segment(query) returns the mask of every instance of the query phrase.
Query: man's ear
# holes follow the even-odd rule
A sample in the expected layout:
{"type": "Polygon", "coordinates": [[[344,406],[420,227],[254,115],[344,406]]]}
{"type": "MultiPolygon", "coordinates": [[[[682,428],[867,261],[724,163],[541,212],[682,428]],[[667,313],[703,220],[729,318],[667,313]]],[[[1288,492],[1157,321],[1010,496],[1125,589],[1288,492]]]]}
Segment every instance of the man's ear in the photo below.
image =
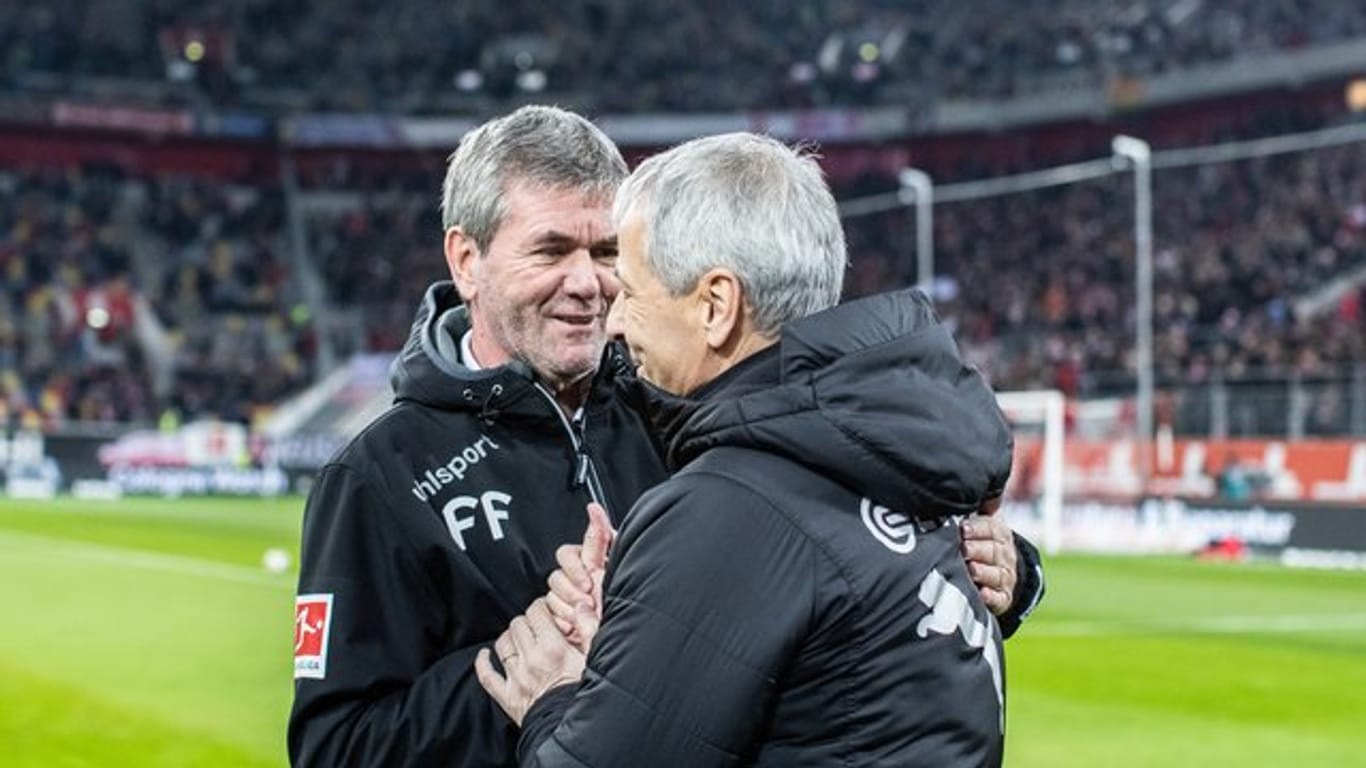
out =
{"type": "Polygon", "coordinates": [[[709,347],[716,350],[725,350],[737,343],[742,335],[745,304],[743,288],[737,276],[731,271],[721,268],[715,268],[704,274],[699,280],[697,294],[699,300],[706,342],[709,347]]]}
{"type": "Polygon", "coordinates": [[[451,277],[457,287],[463,301],[467,303],[474,298],[477,292],[478,276],[481,262],[479,249],[474,240],[457,225],[446,230],[444,241],[444,255],[451,277]]]}

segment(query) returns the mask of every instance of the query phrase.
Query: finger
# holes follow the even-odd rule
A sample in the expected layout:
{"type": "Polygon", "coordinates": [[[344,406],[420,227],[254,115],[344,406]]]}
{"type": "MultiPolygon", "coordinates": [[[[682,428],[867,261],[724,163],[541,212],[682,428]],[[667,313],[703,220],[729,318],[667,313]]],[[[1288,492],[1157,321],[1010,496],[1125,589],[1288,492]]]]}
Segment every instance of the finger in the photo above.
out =
{"type": "Polygon", "coordinates": [[[536,634],[531,628],[525,616],[517,616],[508,627],[515,648],[514,652],[525,653],[536,644],[536,634]]]}
{"type": "Polygon", "coordinates": [[[580,605],[574,616],[574,628],[579,640],[577,646],[586,653],[600,626],[600,616],[596,611],[585,605],[580,605]]]}
{"type": "Polygon", "coordinates": [[[995,566],[1002,565],[1000,555],[1000,548],[996,542],[989,540],[972,540],[963,542],[962,549],[964,559],[970,564],[976,563],[980,565],[995,566]]]}
{"type": "Polygon", "coordinates": [[[494,652],[501,661],[516,652],[515,644],[509,630],[505,630],[496,640],[494,644],[494,652]]]}
{"type": "Polygon", "coordinates": [[[504,706],[507,681],[494,668],[491,662],[491,655],[488,649],[484,648],[479,651],[474,662],[476,677],[481,685],[500,706],[504,706]]]}
{"type": "MultiPolygon", "coordinates": [[[[556,550],[556,558],[559,569],[574,584],[580,589],[586,591],[591,588],[589,568],[583,556],[583,547],[579,545],[563,545],[556,550]]],[[[585,532],[585,540],[590,533],[585,532]]]]}
{"type": "Polygon", "coordinates": [[[590,503],[588,507],[589,525],[585,533],[581,556],[587,568],[593,570],[605,568],[608,553],[615,534],[604,508],[596,503],[590,503]]]}
{"type": "Polygon", "coordinates": [[[1000,588],[1004,585],[1003,569],[993,566],[975,562],[968,562],[969,573],[973,581],[978,587],[1000,588]]]}
{"type": "Polygon", "coordinates": [[[534,634],[539,638],[547,638],[560,635],[553,616],[544,598],[540,598],[532,603],[526,614],[528,622],[534,634]]]}
{"type": "Polygon", "coordinates": [[[1001,556],[1001,562],[1014,571],[1018,562],[1018,549],[1014,540],[1013,535],[1007,526],[1004,536],[997,538],[997,546],[1001,556]]]}
{"type": "Polygon", "coordinates": [[[551,591],[545,598],[547,605],[552,615],[558,620],[569,620],[573,618],[575,611],[575,607],[580,600],[569,601],[551,591]]]}
{"type": "Polygon", "coordinates": [[[1009,540],[1011,536],[1011,528],[1004,518],[994,517],[982,517],[982,515],[974,515],[972,517],[965,519],[960,527],[963,531],[963,541],[976,539],[981,540],[1009,540]]]}
{"type": "Polygon", "coordinates": [[[984,603],[988,609],[995,615],[999,616],[1005,613],[1009,609],[1011,601],[1011,597],[1009,592],[1003,590],[990,588],[982,588],[978,590],[984,603]]]}
{"type": "Polygon", "coordinates": [[[1014,570],[1018,557],[1018,552],[1012,531],[1002,518],[981,518],[985,535],[979,537],[975,536],[971,540],[983,542],[991,546],[992,550],[989,554],[977,559],[1014,570]]]}
{"type": "Polygon", "coordinates": [[[559,616],[554,616],[554,622],[557,628],[564,637],[572,643],[577,642],[578,636],[576,633],[576,627],[573,621],[559,616]]]}
{"type": "Polygon", "coordinates": [[[592,611],[597,618],[601,618],[605,607],[603,591],[604,590],[605,570],[599,570],[594,572],[593,577],[593,585],[591,597],[587,607],[592,611]]]}
{"type": "Polygon", "coordinates": [[[960,525],[963,540],[984,540],[993,538],[993,529],[990,518],[974,515],[964,519],[960,525]]]}
{"type": "Polygon", "coordinates": [[[548,584],[551,593],[562,599],[566,603],[572,605],[582,600],[592,598],[592,592],[593,580],[588,577],[587,586],[581,586],[562,570],[556,570],[548,579],[548,584]]]}

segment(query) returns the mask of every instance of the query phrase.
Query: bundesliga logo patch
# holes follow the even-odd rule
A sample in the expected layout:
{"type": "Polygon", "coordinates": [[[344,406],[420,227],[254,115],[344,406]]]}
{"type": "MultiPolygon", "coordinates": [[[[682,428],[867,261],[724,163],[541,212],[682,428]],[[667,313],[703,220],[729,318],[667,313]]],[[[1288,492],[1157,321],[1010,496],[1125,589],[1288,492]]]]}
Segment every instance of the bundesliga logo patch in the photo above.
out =
{"type": "Polygon", "coordinates": [[[333,594],[319,594],[299,595],[296,599],[294,647],[295,678],[324,679],[326,670],[326,658],[333,601],[333,594]]]}

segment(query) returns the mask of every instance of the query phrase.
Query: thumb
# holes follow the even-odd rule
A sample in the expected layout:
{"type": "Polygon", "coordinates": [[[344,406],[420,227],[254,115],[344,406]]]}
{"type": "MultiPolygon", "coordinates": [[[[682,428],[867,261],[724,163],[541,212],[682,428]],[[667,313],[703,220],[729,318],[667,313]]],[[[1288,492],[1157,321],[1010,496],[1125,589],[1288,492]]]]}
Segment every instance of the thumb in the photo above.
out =
{"type": "Polygon", "coordinates": [[[584,536],[581,557],[585,566],[590,569],[601,569],[605,568],[609,550],[615,534],[604,508],[596,503],[589,503],[588,508],[589,524],[584,536]]]}

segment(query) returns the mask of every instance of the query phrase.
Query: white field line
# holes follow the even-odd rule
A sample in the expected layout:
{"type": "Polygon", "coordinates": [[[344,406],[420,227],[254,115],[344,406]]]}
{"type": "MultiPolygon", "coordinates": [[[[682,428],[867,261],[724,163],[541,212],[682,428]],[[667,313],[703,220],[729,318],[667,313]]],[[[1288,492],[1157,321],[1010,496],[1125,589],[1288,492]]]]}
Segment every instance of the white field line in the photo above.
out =
{"type": "Polygon", "coordinates": [[[1185,619],[1157,619],[1146,621],[1124,621],[1102,622],[1072,621],[1039,624],[1022,628],[1023,634],[1030,636],[1057,637],[1120,636],[1186,634],[1287,633],[1366,630],[1366,613],[1340,614],[1278,615],[1206,617],[1185,619]]]}
{"type": "MultiPolygon", "coordinates": [[[[90,500],[71,505],[55,505],[45,510],[43,514],[83,517],[113,516],[160,520],[191,521],[234,522],[240,525],[244,520],[254,525],[260,521],[260,517],[243,517],[240,510],[227,508],[208,510],[165,506],[160,504],[139,504],[140,497],[118,501],[90,500]]],[[[267,521],[271,530],[297,531],[297,521],[281,516],[267,521]]],[[[299,509],[302,510],[303,501],[299,501],[299,509]]],[[[276,515],[268,515],[270,519],[276,515]]]]}
{"type": "Polygon", "coordinates": [[[61,560],[106,564],[208,578],[239,583],[274,587],[293,586],[294,575],[270,574],[264,570],[191,557],[143,551],[105,545],[54,538],[39,535],[0,531],[0,557],[8,561],[19,558],[48,563],[61,560]]]}
{"type": "MultiPolygon", "coordinates": [[[[257,569],[184,556],[156,553],[0,530],[0,551],[5,559],[22,558],[43,562],[61,559],[132,567],[270,587],[293,586],[293,575],[274,575],[257,569]]],[[[1335,614],[1227,616],[1168,620],[1095,622],[1075,621],[1034,623],[1023,630],[1029,637],[1066,637],[1195,634],[1285,633],[1366,630],[1366,613],[1335,614]]]]}

